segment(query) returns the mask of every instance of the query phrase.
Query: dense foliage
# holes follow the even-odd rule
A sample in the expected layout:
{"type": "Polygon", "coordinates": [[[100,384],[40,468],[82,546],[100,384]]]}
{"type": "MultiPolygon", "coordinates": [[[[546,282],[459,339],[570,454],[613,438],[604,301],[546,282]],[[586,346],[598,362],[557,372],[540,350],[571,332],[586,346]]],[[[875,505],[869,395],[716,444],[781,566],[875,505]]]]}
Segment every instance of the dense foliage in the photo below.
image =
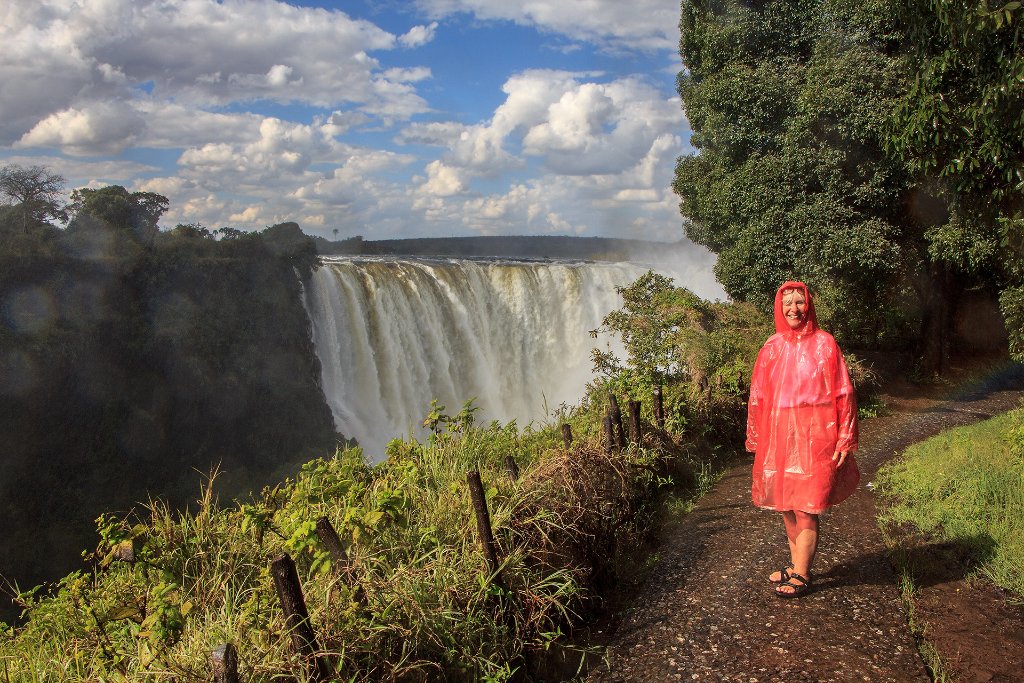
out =
{"type": "Polygon", "coordinates": [[[29,591],[20,596],[28,622],[0,635],[0,661],[11,680],[210,680],[210,650],[228,641],[238,648],[242,680],[267,681],[290,675],[302,678],[303,664],[292,652],[268,563],[284,551],[297,562],[313,627],[337,680],[504,680],[543,665],[542,654],[585,616],[624,549],[633,548],[649,524],[651,495],[665,483],[653,434],[645,445],[608,456],[595,439],[591,416],[575,411],[563,415],[581,437],[567,450],[556,424],[537,430],[502,424],[474,426],[471,406],[451,417],[440,405],[427,418],[435,432],[425,443],[409,440],[391,442],[387,461],[371,469],[357,448],[307,463],[295,480],[288,479],[247,503],[220,508],[207,488],[194,512],[176,513],[156,502],[137,519],[103,515],[98,521],[100,540],[89,571],[67,575],[52,596],[29,591]],[[477,467],[482,474],[501,563],[501,581],[491,580],[480,552],[464,473],[477,467]],[[318,518],[325,516],[343,539],[345,558],[333,557],[315,532],[318,518]],[[512,479],[504,469],[507,457],[517,460],[522,476],[512,479]]]}
{"type": "Polygon", "coordinates": [[[967,4],[956,0],[916,0],[901,5],[910,69],[907,86],[891,124],[891,148],[939,191],[949,210],[949,220],[933,228],[927,236],[931,257],[952,262],[961,270],[987,276],[1002,290],[1000,302],[1011,337],[1011,352],[1024,361],[1024,303],[1024,170],[1024,33],[1021,26],[1024,13],[1019,2],[988,1],[967,4]]]}
{"type": "Polygon", "coordinates": [[[1021,143],[1018,4],[974,10],[954,1],[920,0],[909,11],[889,0],[778,0],[761,3],[695,0],[682,3],[680,92],[699,154],[679,158],[675,182],[688,237],[719,254],[716,273],[730,296],[767,308],[777,284],[789,278],[804,279],[819,293],[820,317],[841,339],[863,344],[916,344],[927,370],[940,371],[949,352],[957,303],[964,290],[980,287],[991,293],[1014,285],[1013,269],[1000,257],[1019,235],[1012,224],[1018,202],[1021,143]],[[989,194],[986,201],[969,200],[980,183],[989,194]],[[988,202],[1001,191],[1000,204],[988,202]]]}
{"type": "Polygon", "coordinates": [[[684,429],[687,424],[701,432],[732,440],[741,436],[735,425],[745,408],[746,386],[759,348],[772,331],[771,321],[751,304],[704,301],[684,288],[676,287],[671,278],[649,271],[635,282],[617,289],[623,300],[622,308],[607,314],[598,332],[611,333],[621,340],[627,356],[622,360],[609,351],[593,350],[594,369],[604,378],[602,382],[615,392],[640,399],[652,395],[654,387],[665,385],[668,426],[673,429],[684,429]]]}
{"type": "Polygon", "coordinates": [[[127,509],[153,493],[179,507],[192,498],[199,474],[222,465],[221,492],[240,495],[281,478],[311,456],[331,451],[337,443],[332,417],[319,387],[319,366],[311,344],[297,273],[308,273],[315,259],[312,243],[291,223],[246,235],[189,226],[152,233],[166,199],[115,188],[79,191],[67,231],[34,218],[26,234],[21,204],[0,212],[0,360],[0,431],[4,436],[4,475],[0,480],[0,498],[9,502],[0,520],[0,573],[24,585],[60,575],[80,563],[79,548],[100,511],[127,509]]]}
{"type": "Polygon", "coordinates": [[[902,331],[886,306],[903,287],[902,265],[917,256],[905,237],[900,198],[908,182],[904,167],[884,154],[884,127],[899,90],[899,63],[889,48],[892,27],[859,3],[813,2],[688,2],[683,4],[681,53],[687,70],[679,76],[679,89],[694,134],[691,142],[701,153],[680,158],[674,186],[679,195],[688,237],[718,253],[716,274],[730,296],[769,309],[776,287],[787,279],[803,279],[819,293],[820,315],[842,338],[861,336],[865,342],[902,331]]]}

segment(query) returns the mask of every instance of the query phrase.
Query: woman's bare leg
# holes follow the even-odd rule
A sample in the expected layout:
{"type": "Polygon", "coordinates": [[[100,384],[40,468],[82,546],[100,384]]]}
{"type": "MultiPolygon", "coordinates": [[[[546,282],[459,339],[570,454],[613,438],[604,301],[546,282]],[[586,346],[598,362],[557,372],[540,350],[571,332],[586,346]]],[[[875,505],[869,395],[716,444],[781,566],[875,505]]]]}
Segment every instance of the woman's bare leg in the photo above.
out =
{"type": "MultiPolygon", "coordinates": [[[[796,517],[794,511],[783,511],[782,514],[791,557],[790,566],[795,567],[796,549],[796,540],[798,532],[796,517]]],[[[779,571],[776,571],[769,575],[769,582],[778,583],[783,580],[779,571]]]]}
{"type": "MultiPolygon", "coordinates": [[[[790,535],[793,561],[793,572],[809,579],[816,551],[818,537],[819,521],[819,515],[800,511],[793,511],[793,528],[796,534],[790,535]]],[[[788,593],[795,592],[793,587],[783,585],[777,590],[788,593]]],[[[787,518],[787,532],[790,532],[790,524],[787,518]]]]}

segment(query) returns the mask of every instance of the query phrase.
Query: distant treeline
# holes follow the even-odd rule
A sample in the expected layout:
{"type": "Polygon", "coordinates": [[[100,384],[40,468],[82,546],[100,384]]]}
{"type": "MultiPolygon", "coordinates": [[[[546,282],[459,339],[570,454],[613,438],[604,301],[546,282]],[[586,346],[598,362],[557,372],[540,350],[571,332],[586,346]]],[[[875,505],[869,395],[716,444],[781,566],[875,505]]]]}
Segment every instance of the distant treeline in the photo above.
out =
{"type": "Polygon", "coordinates": [[[338,241],[315,238],[318,252],[324,255],[396,255],[419,256],[487,257],[542,259],[546,258],[612,261],[621,261],[662,254],[667,250],[694,249],[693,245],[685,241],[669,243],[599,237],[545,236],[488,236],[371,240],[357,236],[338,241]]]}
{"type": "Polygon", "coordinates": [[[331,452],[339,439],[319,384],[320,372],[301,298],[301,280],[317,262],[312,243],[293,223],[274,226],[260,233],[214,235],[198,226],[181,226],[166,232],[146,229],[160,214],[130,218],[141,198],[118,187],[93,208],[79,206],[66,231],[39,222],[26,227],[15,211],[0,211],[0,431],[2,443],[0,576],[26,587],[81,566],[80,551],[92,543],[94,520],[102,511],[123,511],[153,495],[180,507],[197,498],[204,475],[219,466],[218,493],[224,497],[245,494],[293,473],[301,462],[331,452]]]}

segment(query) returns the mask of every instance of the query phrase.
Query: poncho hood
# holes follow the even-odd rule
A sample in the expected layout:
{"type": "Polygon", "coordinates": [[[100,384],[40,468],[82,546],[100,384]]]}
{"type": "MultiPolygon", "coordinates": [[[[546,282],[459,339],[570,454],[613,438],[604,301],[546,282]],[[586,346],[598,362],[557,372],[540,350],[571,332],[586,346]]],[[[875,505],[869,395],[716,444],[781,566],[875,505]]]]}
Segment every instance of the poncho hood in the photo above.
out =
{"type": "Polygon", "coordinates": [[[782,334],[794,334],[801,337],[813,333],[817,328],[816,316],[812,297],[808,287],[801,281],[787,281],[780,286],[776,293],[774,305],[774,319],[776,332],[782,334]],[[807,305],[805,321],[801,326],[795,329],[791,329],[783,313],[783,292],[790,289],[797,289],[803,292],[807,305]]]}

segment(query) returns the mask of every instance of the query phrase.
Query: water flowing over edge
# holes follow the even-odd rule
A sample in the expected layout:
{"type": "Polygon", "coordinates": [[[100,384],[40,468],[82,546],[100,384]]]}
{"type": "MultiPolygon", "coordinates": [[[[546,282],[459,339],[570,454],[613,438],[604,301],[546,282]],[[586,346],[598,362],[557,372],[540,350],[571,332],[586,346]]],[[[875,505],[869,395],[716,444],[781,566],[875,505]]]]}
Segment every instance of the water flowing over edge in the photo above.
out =
{"type": "MultiPolygon", "coordinates": [[[[305,292],[305,304],[311,320],[314,345],[322,367],[322,386],[339,432],[358,441],[371,461],[382,460],[386,443],[394,437],[423,436],[422,421],[434,398],[453,414],[470,398],[481,408],[477,419],[524,423],[544,417],[563,403],[577,402],[591,376],[591,348],[611,346],[616,350],[616,340],[591,338],[589,331],[598,328],[604,316],[622,304],[615,287],[628,285],[649,268],[633,263],[355,257],[324,259],[305,292]]],[[[677,283],[713,297],[715,288],[693,286],[710,279],[710,265],[675,274],[677,283]]]]}

